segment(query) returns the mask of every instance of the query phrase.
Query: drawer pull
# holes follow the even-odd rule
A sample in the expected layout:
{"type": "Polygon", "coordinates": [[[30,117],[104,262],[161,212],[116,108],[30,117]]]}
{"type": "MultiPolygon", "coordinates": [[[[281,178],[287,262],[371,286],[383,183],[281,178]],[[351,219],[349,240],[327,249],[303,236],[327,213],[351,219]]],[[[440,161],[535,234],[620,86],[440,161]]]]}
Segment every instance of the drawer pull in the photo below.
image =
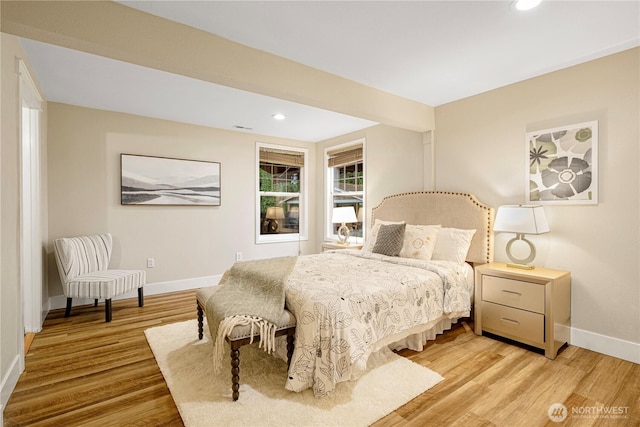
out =
{"type": "Polygon", "coordinates": [[[507,290],[502,290],[503,293],[512,294],[512,295],[521,296],[522,294],[518,292],[507,290]]]}
{"type": "Polygon", "coordinates": [[[501,318],[501,321],[512,324],[517,325],[518,325],[521,323],[518,321],[506,318],[501,318]]]}

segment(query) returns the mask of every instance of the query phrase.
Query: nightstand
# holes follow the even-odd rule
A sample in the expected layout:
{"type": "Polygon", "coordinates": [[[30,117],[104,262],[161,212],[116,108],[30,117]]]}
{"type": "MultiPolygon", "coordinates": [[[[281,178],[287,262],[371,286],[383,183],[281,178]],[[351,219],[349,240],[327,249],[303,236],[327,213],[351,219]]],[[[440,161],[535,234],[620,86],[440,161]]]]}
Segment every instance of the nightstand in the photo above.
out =
{"type": "Polygon", "coordinates": [[[341,244],[337,242],[323,242],[322,246],[322,250],[324,251],[328,250],[349,249],[353,249],[358,250],[362,249],[363,245],[364,244],[341,244]]]}
{"type": "Polygon", "coordinates": [[[526,270],[510,267],[503,263],[494,262],[476,267],[475,274],[475,334],[480,335],[484,331],[543,349],[547,358],[555,359],[559,348],[568,341],[570,330],[571,292],[570,272],[541,268],[526,270]]]}

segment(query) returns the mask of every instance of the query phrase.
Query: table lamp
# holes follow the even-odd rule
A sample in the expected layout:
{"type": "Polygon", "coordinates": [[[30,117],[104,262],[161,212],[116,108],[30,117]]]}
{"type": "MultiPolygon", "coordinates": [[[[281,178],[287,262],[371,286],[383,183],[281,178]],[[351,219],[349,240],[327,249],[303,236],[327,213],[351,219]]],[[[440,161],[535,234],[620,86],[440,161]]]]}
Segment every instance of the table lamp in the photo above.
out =
{"type": "Polygon", "coordinates": [[[507,255],[513,264],[506,264],[510,267],[529,269],[534,269],[535,267],[529,264],[535,259],[536,253],[536,249],[532,242],[525,238],[525,234],[529,234],[536,235],[546,233],[550,231],[544,212],[543,207],[539,205],[505,205],[498,208],[493,229],[496,232],[507,232],[516,233],[516,236],[507,243],[506,250],[507,255]],[[511,251],[511,247],[517,241],[521,241],[527,244],[530,249],[530,253],[528,257],[520,259],[514,256],[511,251]]]}
{"type": "Polygon", "coordinates": [[[332,223],[340,223],[341,225],[338,230],[339,243],[347,245],[350,232],[345,223],[357,223],[357,218],[355,212],[354,206],[349,206],[347,207],[334,207],[332,214],[332,223]]]}
{"type": "Polygon", "coordinates": [[[273,206],[267,208],[266,214],[265,218],[269,221],[268,228],[269,232],[274,233],[278,232],[278,219],[285,219],[283,207],[277,207],[273,206]]]}

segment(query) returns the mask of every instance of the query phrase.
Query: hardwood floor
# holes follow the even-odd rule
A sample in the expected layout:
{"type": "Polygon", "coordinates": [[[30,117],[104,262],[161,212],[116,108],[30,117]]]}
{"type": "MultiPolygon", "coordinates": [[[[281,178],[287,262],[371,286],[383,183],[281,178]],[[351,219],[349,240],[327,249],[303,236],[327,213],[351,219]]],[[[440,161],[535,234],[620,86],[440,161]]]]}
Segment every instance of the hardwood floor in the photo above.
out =
{"type": "Polygon", "coordinates": [[[195,290],[178,293],[146,297],[144,308],[137,307],[137,298],[112,302],[113,320],[109,323],[104,323],[104,305],[74,307],[70,318],[64,318],[64,309],[50,312],[41,333],[37,334],[26,357],[26,367],[4,411],[4,426],[182,426],[181,419],[144,335],[144,330],[150,327],[196,318],[195,290]]]}
{"type": "MultiPolygon", "coordinates": [[[[565,348],[553,362],[541,355],[507,343],[473,334],[470,324],[462,323],[433,341],[422,353],[404,350],[400,354],[441,374],[445,380],[377,422],[376,426],[555,426],[546,413],[550,405],[559,401],[567,407],[569,416],[562,425],[597,426],[640,426],[640,365],[571,346],[565,348]],[[625,418],[607,418],[594,412],[614,409],[625,418]]],[[[64,319],[64,310],[51,311],[41,332],[37,334],[26,357],[26,367],[4,411],[4,426],[182,426],[182,422],[144,335],[144,330],[150,327],[196,318],[195,290],[144,298],[146,307],[138,308],[136,299],[113,302],[113,322],[105,324],[103,307],[89,306],[74,308],[70,318],[64,319]]],[[[383,385],[393,392],[393,384],[383,385]]]]}

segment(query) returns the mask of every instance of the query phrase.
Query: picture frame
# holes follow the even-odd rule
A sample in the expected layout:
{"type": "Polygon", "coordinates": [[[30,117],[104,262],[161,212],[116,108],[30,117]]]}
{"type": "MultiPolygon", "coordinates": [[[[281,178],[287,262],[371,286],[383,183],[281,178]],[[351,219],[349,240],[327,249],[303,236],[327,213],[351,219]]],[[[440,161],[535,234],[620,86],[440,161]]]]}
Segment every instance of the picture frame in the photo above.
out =
{"type": "Polygon", "coordinates": [[[221,202],[220,173],[220,162],[203,161],[129,154],[121,153],[121,205],[172,205],[205,206],[220,206],[221,202]]]}
{"type": "Polygon", "coordinates": [[[591,121],[548,129],[527,132],[525,139],[528,164],[526,178],[526,202],[530,204],[552,204],[559,205],[598,204],[598,121],[591,121]]]}

